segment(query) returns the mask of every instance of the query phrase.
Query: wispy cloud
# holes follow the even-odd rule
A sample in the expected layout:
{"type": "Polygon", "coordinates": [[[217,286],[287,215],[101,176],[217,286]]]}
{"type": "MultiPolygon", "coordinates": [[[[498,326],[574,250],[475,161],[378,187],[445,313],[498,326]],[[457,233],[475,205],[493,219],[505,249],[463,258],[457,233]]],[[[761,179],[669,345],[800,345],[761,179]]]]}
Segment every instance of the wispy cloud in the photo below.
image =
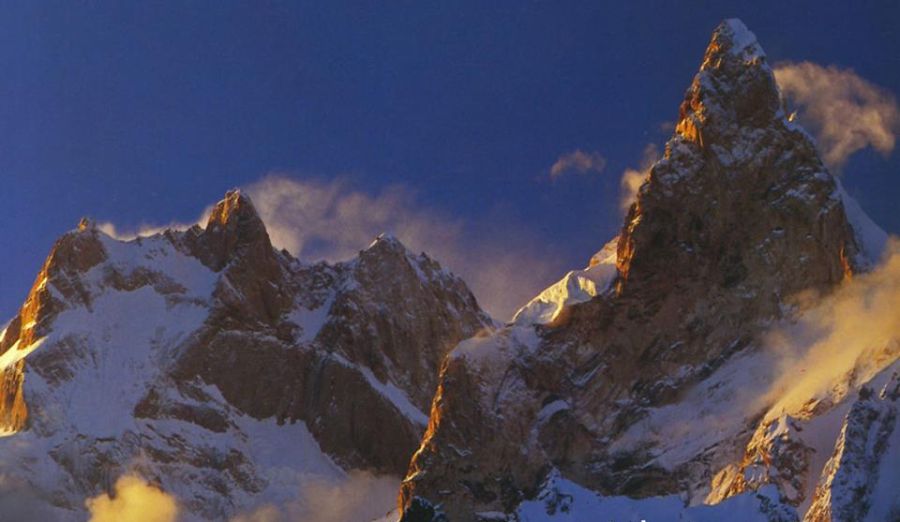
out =
{"type": "Polygon", "coordinates": [[[506,223],[502,226],[493,225],[493,220],[463,220],[420,204],[414,192],[403,186],[395,185],[374,193],[359,191],[341,179],[326,181],[271,175],[246,187],[268,229],[273,244],[306,261],[347,259],[355,255],[380,233],[389,232],[395,235],[411,250],[425,252],[465,279],[484,308],[498,319],[508,320],[515,310],[561,275],[565,268],[558,259],[542,257],[538,253],[546,250],[545,242],[515,223],[506,223]]]}
{"type": "Polygon", "coordinates": [[[133,475],[124,475],[118,479],[114,487],[116,493],[112,496],[104,494],[89,499],[84,503],[91,515],[90,522],[175,522],[178,516],[179,508],[175,498],[147,483],[142,479],[133,475]]]}
{"type": "Polygon", "coordinates": [[[825,160],[830,167],[839,170],[853,153],[870,146],[885,155],[890,154],[895,147],[896,135],[900,127],[900,111],[895,98],[892,94],[862,78],[853,71],[830,66],[825,67],[809,62],[792,63],[786,62],[777,65],[774,71],[777,82],[786,99],[800,108],[799,117],[815,136],[825,160]]]}
{"type": "Polygon", "coordinates": [[[566,174],[570,173],[585,174],[591,172],[600,173],[604,171],[607,163],[606,158],[596,151],[587,152],[577,149],[559,157],[551,167],[549,172],[551,179],[557,179],[566,174]]]}
{"type": "Polygon", "coordinates": [[[775,330],[767,336],[766,347],[778,356],[779,364],[774,381],[767,393],[763,395],[765,402],[776,401],[772,411],[797,411],[812,398],[842,389],[840,384],[843,380],[852,379],[857,383],[864,382],[888,365],[895,362],[900,354],[900,297],[900,239],[893,237],[889,241],[883,262],[870,273],[860,274],[823,299],[816,296],[799,296],[798,305],[806,310],[794,323],[775,330]]]}
{"type": "MultiPolygon", "coordinates": [[[[273,244],[308,262],[345,260],[354,256],[380,234],[386,232],[393,234],[414,252],[425,252],[464,279],[478,299],[483,308],[499,320],[509,320],[515,311],[568,269],[558,257],[542,257],[538,253],[546,250],[546,241],[529,231],[524,226],[501,215],[491,215],[478,220],[459,218],[421,204],[415,192],[402,185],[392,185],[372,193],[359,190],[342,178],[329,180],[273,174],[243,188],[251,197],[266,226],[273,244]]],[[[165,226],[143,225],[134,230],[122,230],[109,221],[97,224],[100,230],[118,239],[127,240],[160,232],[170,228],[185,229],[195,224],[205,225],[212,206],[208,206],[194,223],[171,223],[165,226]]]]}
{"type": "Polygon", "coordinates": [[[643,151],[641,160],[637,169],[626,169],[623,173],[620,183],[621,192],[620,199],[620,208],[625,214],[636,199],[639,189],[649,176],[649,171],[653,164],[659,159],[660,155],[657,146],[652,143],[646,145],[643,151]]]}
{"type": "Polygon", "coordinates": [[[319,260],[337,261],[353,257],[383,231],[393,233],[414,248],[424,248],[439,244],[458,241],[463,226],[460,221],[423,208],[417,204],[415,194],[405,187],[398,185],[387,187],[379,193],[372,195],[354,189],[343,179],[324,181],[309,178],[301,179],[278,175],[271,175],[245,187],[267,227],[270,236],[274,244],[289,251],[300,259],[312,261],[319,260]]]}
{"type": "Polygon", "coordinates": [[[114,223],[107,221],[97,223],[96,225],[99,230],[114,238],[125,241],[140,237],[150,236],[170,229],[175,230],[185,230],[196,224],[205,225],[208,212],[206,212],[195,223],[189,223],[173,222],[166,225],[156,225],[144,224],[140,225],[134,229],[124,229],[117,227],[114,223]]]}

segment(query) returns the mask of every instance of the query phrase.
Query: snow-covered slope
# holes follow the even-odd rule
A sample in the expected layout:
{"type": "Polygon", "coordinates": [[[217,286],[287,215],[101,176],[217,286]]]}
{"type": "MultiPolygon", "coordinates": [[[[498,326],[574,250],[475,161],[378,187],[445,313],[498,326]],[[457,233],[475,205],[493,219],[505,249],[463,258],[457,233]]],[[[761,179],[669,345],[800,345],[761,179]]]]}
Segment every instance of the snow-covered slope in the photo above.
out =
{"type": "Polygon", "coordinates": [[[532,324],[546,324],[558,319],[563,311],[571,305],[587,301],[608,289],[616,274],[616,250],[619,238],[614,238],[592,257],[587,268],[571,271],[562,279],[542,292],[514,314],[513,323],[525,325],[532,324]]]}
{"type": "MultiPolygon", "coordinates": [[[[119,477],[132,474],[161,488],[182,506],[183,520],[221,520],[259,505],[291,502],[309,479],[339,484],[353,468],[400,476],[427,422],[427,411],[442,357],[453,345],[491,323],[462,282],[423,254],[415,256],[394,238],[382,236],[348,263],[306,265],[272,248],[264,227],[247,196],[232,191],[215,208],[206,227],[122,241],[111,238],[86,221],[57,242],[23,308],[4,331],[0,345],[0,474],[6,482],[19,484],[37,498],[44,516],[61,520],[84,520],[85,499],[112,491],[119,477]]],[[[392,498],[384,497],[382,509],[389,510],[392,498]]]]}
{"type": "MultiPolygon", "coordinates": [[[[770,522],[774,520],[791,520],[791,512],[778,505],[778,491],[773,487],[764,487],[757,491],[736,496],[715,505],[686,505],[680,495],[674,495],[636,499],[623,496],[605,497],[558,476],[558,472],[552,472],[535,499],[523,502],[515,512],[520,522],[585,522],[593,520],[610,520],[626,522],[652,521],[669,522],[717,522],[725,520],[732,522],[770,522]]],[[[507,520],[507,516],[498,514],[497,520],[507,520]]]]}
{"type": "Polygon", "coordinates": [[[859,242],[861,249],[860,255],[864,258],[859,261],[867,266],[872,266],[882,259],[888,240],[888,235],[866,214],[855,200],[844,189],[839,179],[836,179],[837,189],[851,225],[859,242]]]}

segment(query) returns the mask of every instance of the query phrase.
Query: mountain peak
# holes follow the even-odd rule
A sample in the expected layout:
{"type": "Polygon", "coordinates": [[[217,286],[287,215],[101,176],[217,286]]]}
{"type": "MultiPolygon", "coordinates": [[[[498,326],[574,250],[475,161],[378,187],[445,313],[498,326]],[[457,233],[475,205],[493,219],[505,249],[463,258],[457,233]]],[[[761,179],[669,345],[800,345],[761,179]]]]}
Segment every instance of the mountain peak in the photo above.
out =
{"type": "Polygon", "coordinates": [[[405,254],[410,253],[409,249],[395,236],[390,233],[382,233],[375,238],[365,250],[366,251],[380,252],[382,251],[402,253],[405,254]]]}
{"type": "Polygon", "coordinates": [[[680,108],[676,134],[705,148],[714,143],[732,142],[742,129],[749,127],[758,128],[770,125],[780,114],[780,99],[773,73],[767,62],[766,55],[753,34],[740,20],[730,19],[721,23],[714,31],[705,53],[700,69],[686,93],[680,108]]]}
{"type": "MultiPolygon", "coordinates": [[[[686,411],[707,410],[722,385],[747,390],[737,375],[751,375],[748,363],[769,343],[768,330],[776,320],[798,312],[790,296],[830,293],[852,273],[857,246],[834,179],[827,171],[808,135],[784,119],[772,71],[755,37],[739,20],[727,20],[717,27],[682,105],[678,126],[630,207],[613,256],[611,244],[585,270],[572,273],[527,305],[515,323],[457,346],[443,366],[428,428],[401,487],[401,507],[408,510],[402,520],[416,520],[422,503],[434,502],[449,520],[477,520],[483,512],[509,513],[521,504],[523,491],[547,502],[524,516],[557,510],[564,495],[550,482],[555,473],[595,490],[585,497],[682,498],[698,504],[697,491],[722,489],[730,496],[780,480],[772,497],[789,505],[783,513],[766,499],[766,520],[799,520],[790,510],[803,499],[808,472],[813,469],[806,455],[827,453],[796,442],[799,429],[780,430],[781,424],[759,424],[760,441],[734,466],[734,448],[745,444],[751,411],[761,409],[764,398],[749,409],[729,391],[719,397],[736,415],[727,435],[704,420],[695,421],[696,435],[674,436],[667,428],[686,411]],[[716,440],[690,446],[697,438],[716,431],[716,440]],[[659,429],[646,421],[659,411],[659,429]]],[[[880,427],[881,406],[865,405],[859,409],[870,424],[857,423],[860,441],[880,427]]],[[[873,468],[878,458],[861,457],[862,466],[873,468]]],[[[831,501],[826,492],[821,503],[826,516],[831,501]]],[[[669,509],[658,518],[679,518],[669,509]]],[[[610,514],[608,504],[592,513],[610,514]]]]}
{"type": "Polygon", "coordinates": [[[82,217],[79,222],[77,226],[77,231],[82,232],[82,231],[91,230],[97,227],[94,221],[87,217],[82,217]]]}
{"type": "Polygon", "coordinates": [[[230,223],[247,222],[259,222],[260,226],[262,222],[249,196],[244,193],[239,189],[232,189],[227,192],[222,200],[216,204],[211,213],[207,223],[207,229],[214,228],[218,226],[228,227],[230,223]]]}
{"type": "Polygon", "coordinates": [[[759,44],[754,33],[750,31],[740,19],[734,18],[725,20],[719,24],[713,33],[710,48],[715,44],[716,48],[744,59],[760,58],[765,57],[765,53],[759,44]]]}
{"type": "Polygon", "coordinates": [[[259,216],[249,196],[238,189],[234,189],[227,192],[222,200],[217,203],[210,214],[203,235],[212,255],[210,262],[213,269],[219,270],[229,261],[234,252],[245,247],[259,246],[258,252],[265,256],[271,249],[271,243],[263,221],[259,216]]]}
{"type": "Polygon", "coordinates": [[[391,270],[399,267],[404,270],[416,263],[417,257],[397,238],[389,233],[381,233],[367,247],[359,252],[358,263],[363,270],[370,270],[377,274],[382,274],[387,270],[391,270]]]}
{"type": "Polygon", "coordinates": [[[836,193],[837,185],[823,164],[807,134],[785,121],[774,76],[756,37],[736,18],[722,22],[714,31],[699,69],[685,95],[674,137],[667,143],[665,156],[652,167],[647,185],[642,188],[623,228],[618,249],[619,291],[630,282],[641,280],[651,295],[675,287],[674,279],[717,281],[726,289],[749,284],[783,296],[807,288],[826,288],[841,280],[851,268],[847,262],[858,250],[836,193]]]}

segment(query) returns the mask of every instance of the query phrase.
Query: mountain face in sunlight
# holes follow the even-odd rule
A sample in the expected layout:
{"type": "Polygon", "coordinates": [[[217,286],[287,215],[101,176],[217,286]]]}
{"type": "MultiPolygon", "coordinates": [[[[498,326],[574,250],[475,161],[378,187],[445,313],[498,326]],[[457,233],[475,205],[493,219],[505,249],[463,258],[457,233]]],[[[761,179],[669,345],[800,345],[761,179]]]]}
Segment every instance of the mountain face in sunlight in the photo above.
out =
{"type": "MultiPolygon", "coordinates": [[[[394,238],[382,235],[352,260],[343,263],[306,265],[272,248],[265,228],[248,197],[234,190],[214,208],[206,227],[166,232],[125,242],[108,237],[87,221],[57,241],[20,313],[7,326],[0,342],[0,421],[6,437],[0,440],[0,475],[28,484],[61,520],[84,520],[85,499],[111,494],[120,477],[140,477],[178,500],[182,520],[223,520],[255,506],[292,500],[310,478],[338,485],[351,470],[360,469],[388,477],[401,477],[424,430],[440,362],[453,345],[491,324],[464,283],[424,255],[414,255],[394,238]]],[[[392,495],[384,496],[378,516],[393,507],[392,495]]]]}
{"type": "Polygon", "coordinates": [[[456,346],[444,365],[427,432],[400,489],[405,521],[649,519],[654,520],[864,520],[884,520],[895,501],[884,492],[896,487],[897,413],[900,330],[892,304],[900,292],[892,282],[895,245],[865,217],[824,165],[811,138],[784,114],[773,73],[755,36],[738,20],[728,20],[715,30],[698,72],[687,91],[674,134],[630,208],[612,256],[564,279],[523,308],[514,324],[456,346]],[[857,312],[842,318],[825,312],[833,308],[857,312]]]}

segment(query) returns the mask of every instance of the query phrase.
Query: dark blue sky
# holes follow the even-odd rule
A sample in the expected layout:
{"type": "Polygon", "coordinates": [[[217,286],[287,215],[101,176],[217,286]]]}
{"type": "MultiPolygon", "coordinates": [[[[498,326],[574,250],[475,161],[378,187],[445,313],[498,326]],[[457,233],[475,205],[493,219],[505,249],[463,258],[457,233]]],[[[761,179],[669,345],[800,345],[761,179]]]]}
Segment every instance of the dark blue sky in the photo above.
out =
{"type": "MultiPolygon", "coordinates": [[[[678,104],[697,67],[712,30],[722,18],[739,16],[756,34],[771,60],[804,60],[854,69],[861,77],[900,95],[900,4],[861,2],[498,2],[245,3],[199,2],[19,2],[0,6],[0,166],[3,200],[0,212],[0,316],[9,317],[20,303],[53,241],[85,215],[126,227],[194,218],[229,187],[249,184],[273,169],[326,179],[343,174],[357,189],[373,193],[392,183],[415,189],[422,204],[474,224],[498,212],[545,240],[546,254],[578,267],[619,228],[618,183],[621,170],[636,165],[647,142],[664,143],[660,125],[677,117],[678,104]],[[599,151],[608,161],[605,174],[546,181],[547,170],[559,155],[577,148],[599,151]]],[[[900,216],[895,207],[900,191],[900,152],[887,157],[866,150],[854,156],[845,168],[846,186],[881,227],[900,234],[900,216]]]]}

